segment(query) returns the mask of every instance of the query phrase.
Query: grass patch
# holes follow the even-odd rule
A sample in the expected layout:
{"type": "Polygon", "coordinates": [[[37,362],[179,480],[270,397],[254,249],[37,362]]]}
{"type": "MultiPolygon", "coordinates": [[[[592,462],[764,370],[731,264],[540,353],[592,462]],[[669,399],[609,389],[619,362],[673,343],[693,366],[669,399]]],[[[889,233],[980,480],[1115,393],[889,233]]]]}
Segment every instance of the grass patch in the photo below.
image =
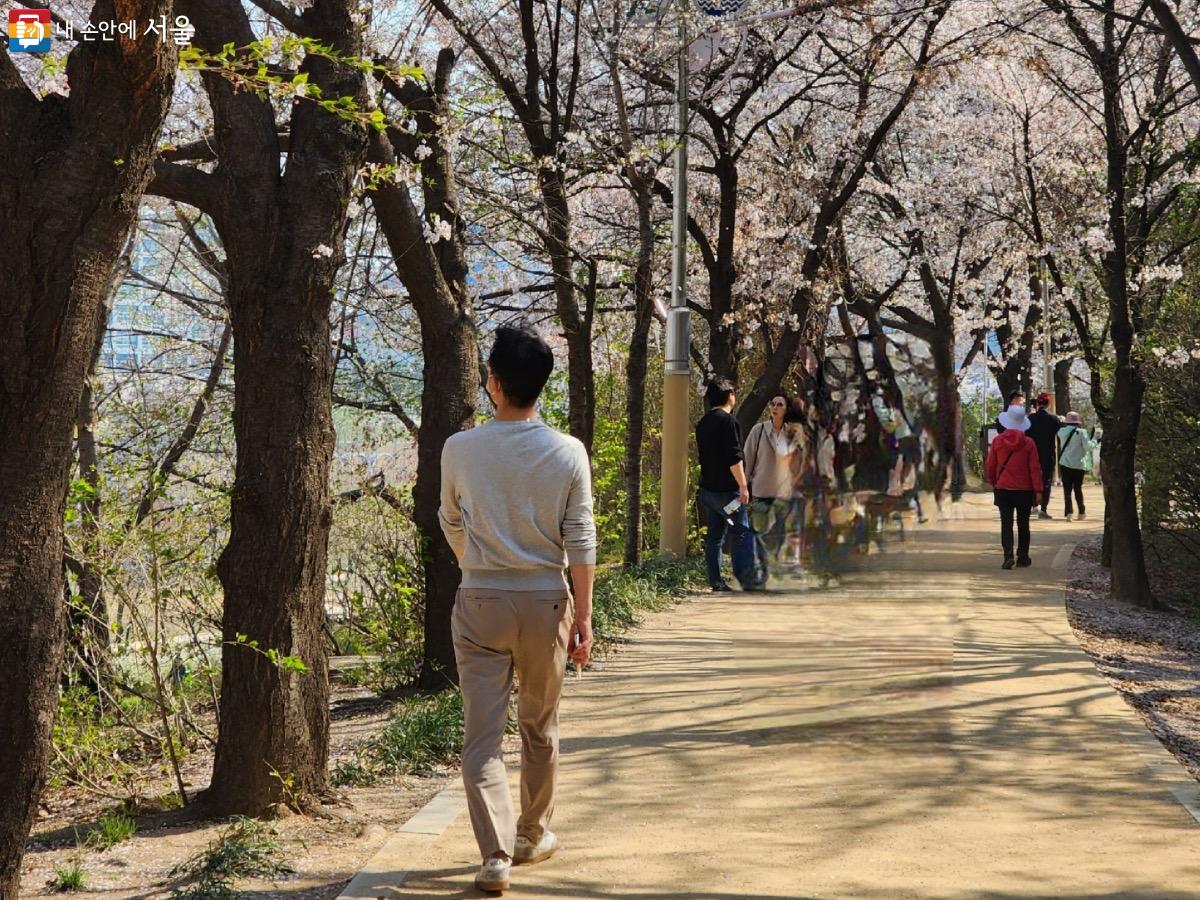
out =
{"type": "Polygon", "coordinates": [[[385,728],[360,748],[355,759],[338,765],[333,772],[332,781],[335,786],[373,784],[379,777],[429,771],[438,766],[451,765],[459,759],[463,745],[463,710],[461,693],[455,689],[430,696],[414,698],[404,702],[392,716],[385,728]]]}
{"type": "Polygon", "coordinates": [[[85,845],[94,849],[107,850],[133,837],[137,830],[136,821],[130,816],[116,809],[105,812],[96,825],[88,833],[84,841],[85,845]]]}
{"type": "Polygon", "coordinates": [[[341,671],[340,676],[345,683],[351,686],[364,688],[378,695],[382,695],[407,685],[413,681],[417,663],[414,662],[412,649],[408,649],[403,652],[385,656],[377,662],[371,662],[341,671]]]}
{"type": "Polygon", "coordinates": [[[63,865],[55,865],[54,870],[54,877],[50,882],[50,888],[57,892],[75,892],[85,889],[87,882],[86,873],[76,860],[63,865]]]}
{"type": "Polygon", "coordinates": [[[282,860],[282,850],[267,826],[254,820],[238,817],[209,846],[205,851],[178,865],[171,870],[170,876],[195,883],[176,889],[171,896],[172,900],[231,900],[242,895],[234,889],[234,881],[239,878],[252,877],[273,877],[290,872],[290,867],[282,860]]]}

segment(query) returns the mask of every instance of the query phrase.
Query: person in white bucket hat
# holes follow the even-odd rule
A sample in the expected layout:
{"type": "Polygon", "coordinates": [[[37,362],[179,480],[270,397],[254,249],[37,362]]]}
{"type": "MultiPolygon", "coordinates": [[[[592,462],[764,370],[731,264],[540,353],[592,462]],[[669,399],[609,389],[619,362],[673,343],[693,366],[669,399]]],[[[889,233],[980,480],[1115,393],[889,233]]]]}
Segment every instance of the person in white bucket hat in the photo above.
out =
{"type": "Polygon", "coordinates": [[[1005,430],[995,438],[990,448],[985,467],[987,480],[993,487],[995,504],[1000,511],[1001,521],[1001,542],[1004,555],[1003,568],[1025,567],[1033,564],[1029,555],[1030,541],[1029,517],[1032,507],[1039,502],[1043,483],[1037,447],[1026,434],[1031,424],[1023,406],[1013,404],[997,418],[1005,430]],[[1013,537],[1014,517],[1017,531],[1015,554],[1013,537]]]}

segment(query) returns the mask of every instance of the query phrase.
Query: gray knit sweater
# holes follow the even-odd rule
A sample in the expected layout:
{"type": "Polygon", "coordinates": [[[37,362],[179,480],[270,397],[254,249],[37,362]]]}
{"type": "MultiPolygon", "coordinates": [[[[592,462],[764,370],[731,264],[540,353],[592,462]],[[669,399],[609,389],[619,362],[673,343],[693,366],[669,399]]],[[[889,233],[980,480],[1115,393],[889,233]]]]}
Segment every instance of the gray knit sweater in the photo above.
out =
{"type": "Polygon", "coordinates": [[[519,422],[494,420],[448,438],[442,453],[440,523],[449,543],[459,556],[463,587],[508,590],[553,590],[566,586],[565,568],[568,564],[595,563],[597,540],[594,521],[589,460],[581,441],[557,432],[539,420],[519,422]]]}

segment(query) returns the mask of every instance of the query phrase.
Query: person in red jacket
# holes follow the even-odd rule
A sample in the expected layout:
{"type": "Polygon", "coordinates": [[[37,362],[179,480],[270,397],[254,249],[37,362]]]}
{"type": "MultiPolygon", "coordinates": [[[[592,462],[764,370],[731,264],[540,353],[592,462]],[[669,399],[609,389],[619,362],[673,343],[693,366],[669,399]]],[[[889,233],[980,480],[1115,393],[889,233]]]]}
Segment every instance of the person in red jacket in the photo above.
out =
{"type": "Polygon", "coordinates": [[[994,491],[994,503],[999,509],[1001,517],[1001,541],[1004,554],[1003,569],[1031,566],[1029,521],[1031,508],[1039,503],[1043,482],[1038,450],[1034,442],[1026,433],[1031,425],[1023,406],[1015,404],[999,416],[999,422],[1006,429],[993,440],[986,462],[985,474],[994,491]],[[1013,535],[1014,513],[1017,527],[1017,551],[1014,559],[1013,535]]]}

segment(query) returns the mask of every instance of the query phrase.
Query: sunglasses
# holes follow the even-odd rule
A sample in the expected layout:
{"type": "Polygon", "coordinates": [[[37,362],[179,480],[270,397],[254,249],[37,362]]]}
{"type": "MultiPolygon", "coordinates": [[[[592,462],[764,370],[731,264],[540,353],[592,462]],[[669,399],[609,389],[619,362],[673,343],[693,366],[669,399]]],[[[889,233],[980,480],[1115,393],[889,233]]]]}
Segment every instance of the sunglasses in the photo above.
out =
{"type": "Polygon", "coordinates": [[[783,402],[777,401],[771,401],[768,405],[771,407],[784,407],[787,405],[783,402]]]}

